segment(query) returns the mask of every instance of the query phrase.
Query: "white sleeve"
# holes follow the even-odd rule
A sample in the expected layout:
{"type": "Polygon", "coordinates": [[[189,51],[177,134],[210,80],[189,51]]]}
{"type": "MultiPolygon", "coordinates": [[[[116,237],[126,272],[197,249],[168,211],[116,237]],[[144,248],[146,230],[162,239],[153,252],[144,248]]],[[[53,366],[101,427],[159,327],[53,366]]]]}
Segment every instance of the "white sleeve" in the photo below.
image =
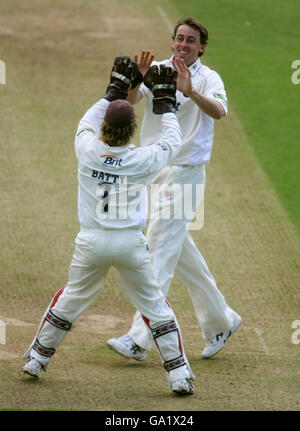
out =
{"type": "Polygon", "coordinates": [[[227,99],[226,92],[224,86],[224,84],[219,74],[218,73],[213,71],[208,77],[205,87],[204,93],[202,93],[206,96],[214,98],[216,100],[221,103],[226,113],[227,113],[227,99]]]}
{"type": "Polygon", "coordinates": [[[157,172],[171,161],[179,150],[182,140],[182,135],[178,120],[174,113],[166,113],[162,115],[162,137],[156,142],[146,147],[141,147],[136,149],[139,161],[143,164],[143,172],[149,175],[151,175],[157,172]]]}
{"type": "Polygon", "coordinates": [[[150,94],[150,89],[147,87],[146,86],[144,83],[142,83],[139,88],[138,92],[141,93],[142,96],[148,96],[149,92],[150,94]]]}
{"type": "Polygon", "coordinates": [[[75,151],[78,158],[79,154],[90,150],[94,146],[96,142],[99,138],[101,125],[103,121],[105,114],[110,102],[102,98],[87,111],[80,121],[78,126],[76,135],[75,140],[75,151]]]}

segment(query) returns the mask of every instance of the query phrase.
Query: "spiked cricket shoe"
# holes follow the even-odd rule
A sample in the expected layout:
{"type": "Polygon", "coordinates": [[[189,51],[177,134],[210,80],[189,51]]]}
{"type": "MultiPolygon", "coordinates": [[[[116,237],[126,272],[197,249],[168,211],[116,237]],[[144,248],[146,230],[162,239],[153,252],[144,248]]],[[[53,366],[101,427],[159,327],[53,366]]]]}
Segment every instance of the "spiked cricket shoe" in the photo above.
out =
{"type": "Polygon", "coordinates": [[[40,363],[35,359],[30,359],[22,368],[22,370],[24,373],[37,378],[40,376],[41,371],[42,367],[40,363]]]}
{"type": "Polygon", "coordinates": [[[108,346],[117,353],[124,357],[131,359],[134,359],[138,361],[144,361],[147,356],[148,351],[144,349],[136,344],[128,334],[126,334],[118,338],[112,338],[107,341],[108,346]]]}
{"type": "Polygon", "coordinates": [[[168,373],[168,377],[170,385],[172,391],[180,394],[187,395],[193,394],[194,390],[193,384],[192,383],[191,378],[187,377],[188,373],[186,367],[181,367],[174,370],[172,370],[168,373]]]}
{"type": "Polygon", "coordinates": [[[215,355],[222,349],[223,349],[230,336],[231,335],[237,330],[240,325],[242,320],[240,316],[238,316],[234,324],[231,329],[231,330],[223,332],[217,334],[213,337],[207,340],[206,346],[202,352],[202,357],[205,358],[209,358],[215,355]]]}

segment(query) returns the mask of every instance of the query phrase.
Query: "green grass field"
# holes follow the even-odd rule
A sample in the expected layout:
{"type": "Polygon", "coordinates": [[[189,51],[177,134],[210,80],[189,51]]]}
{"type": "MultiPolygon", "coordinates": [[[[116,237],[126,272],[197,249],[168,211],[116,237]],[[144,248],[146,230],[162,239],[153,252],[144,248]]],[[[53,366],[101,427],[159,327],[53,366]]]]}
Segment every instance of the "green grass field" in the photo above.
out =
{"type": "MultiPolygon", "coordinates": [[[[289,127],[296,124],[296,95],[300,87],[290,85],[290,64],[297,55],[293,35],[297,12],[288,16],[290,2],[285,3],[286,11],[276,13],[270,2],[242,2],[224,1],[196,2],[202,13],[190,2],[131,0],[30,0],[3,0],[0,5],[0,59],[6,63],[6,85],[0,84],[1,233],[0,242],[0,320],[5,323],[6,339],[0,346],[0,410],[169,411],[222,411],[299,410],[299,337],[292,325],[299,320],[299,273],[300,249],[296,226],[297,211],[296,198],[289,201],[289,196],[296,196],[296,132],[289,127]],[[111,269],[105,287],[94,304],[79,320],[56,354],[48,371],[38,380],[32,380],[21,374],[22,356],[31,341],[44,310],[53,296],[66,282],[76,234],[79,228],[77,218],[77,168],[73,145],[78,122],[85,111],[104,94],[115,55],[133,55],[143,49],[151,49],[159,60],[171,55],[169,23],[173,25],[179,16],[192,13],[203,19],[211,33],[208,51],[202,61],[218,70],[224,79],[231,104],[230,116],[217,123],[212,161],[208,167],[204,228],[192,234],[228,303],[242,315],[243,323],[224,350],[212,360],[201,360],[204,343],[187,290],[175,274],[169,297],[182,328],[186,352],[197,379],[194,396],[182,398],[171,393],[156,352],[151,351],[146,362],[139,363],[119,357],[107,348],[106,339],[120,335],[129,329],[134,309],[124,294],[117,273],[111,269]],[[280,75],[274,62],[263,62],[272,55],[263,54],[272,43],[272,25],[264,26],[263,16],[272,16],[278,30],[273,35],[283,51],[280,55],[280,75]],[[280,79],[280,85],[272,92],[272,99],[261,95],[270,70],[272,81],[280,79]],[[282,154],[280,144],[288,131],[290,139],[284,144],[290,148],[282,154]],[[283,115],[285,127],[279,130],[279,114],[288,110],[292,116],[283,115]],[[289,166],[291,173],[280,186],[281,180],[289,166]],[[272,155],[267,148],[273,141],[272,155]]],[[[143,104],[136,107],[139,121],[143,110],[143,104]]]]}
{"type": "Polygon", "coordinates": [[[299,59],[300,15],[299,1],[295,0],[288,0],[284,2],[277,0],[253,0],[249,1],[233,0],[212,0],[208,2],[196,0],[187,3],[175,0],[174,4],[182,16],[193,15],[208,29],[210,36],[206,60],[218,70],[225,83],[229,100],[229,110],[231,106],[239,115],[249,143],[254,150],[258,160],[287,210],[292,221],[300,234],[300,194],[299,190],[300,176],[300,144],[299,113],[300,85],[293,84],[291,80],[292,74],[295,70],[291,68],[293,61],[299,59]]]}

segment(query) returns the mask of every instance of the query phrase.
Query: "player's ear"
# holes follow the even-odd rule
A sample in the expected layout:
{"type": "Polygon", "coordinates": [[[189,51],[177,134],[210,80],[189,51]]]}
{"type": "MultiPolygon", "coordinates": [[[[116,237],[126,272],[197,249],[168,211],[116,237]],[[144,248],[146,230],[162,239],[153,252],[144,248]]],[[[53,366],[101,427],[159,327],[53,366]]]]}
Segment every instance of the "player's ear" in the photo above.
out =
{"type": "Polygon", "coordinates": [[[200,46],[199,55],[202,55],[205,51],[207,44],[201,44],[200,46]]]}

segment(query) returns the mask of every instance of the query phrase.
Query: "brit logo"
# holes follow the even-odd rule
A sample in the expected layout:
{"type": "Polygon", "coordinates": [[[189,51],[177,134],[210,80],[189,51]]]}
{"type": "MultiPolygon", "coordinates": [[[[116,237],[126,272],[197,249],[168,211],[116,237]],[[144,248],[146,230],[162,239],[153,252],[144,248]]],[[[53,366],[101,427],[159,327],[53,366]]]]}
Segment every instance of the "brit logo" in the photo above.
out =
{"type": "Polygon", "coordinates": [[[118,159],[115,155],[101,155],[100,157],[104,158],[103,164],[106,166],[116,168],[114,167],[121,166],[123,159],[122,158],[118,159]]]}

